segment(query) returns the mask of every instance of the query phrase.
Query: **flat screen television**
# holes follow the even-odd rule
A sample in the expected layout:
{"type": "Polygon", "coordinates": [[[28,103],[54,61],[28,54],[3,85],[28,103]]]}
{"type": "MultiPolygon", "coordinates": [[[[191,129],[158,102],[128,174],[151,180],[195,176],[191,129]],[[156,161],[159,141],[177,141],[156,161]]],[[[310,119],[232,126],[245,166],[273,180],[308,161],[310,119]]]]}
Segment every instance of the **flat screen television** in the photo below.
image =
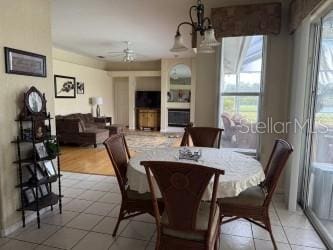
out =
{"type": "Polygon", "coordinates": [[[135,104],[136,108],[160,108],[161,106],[161,92],[159,91],[136,91],[135,104]]]}

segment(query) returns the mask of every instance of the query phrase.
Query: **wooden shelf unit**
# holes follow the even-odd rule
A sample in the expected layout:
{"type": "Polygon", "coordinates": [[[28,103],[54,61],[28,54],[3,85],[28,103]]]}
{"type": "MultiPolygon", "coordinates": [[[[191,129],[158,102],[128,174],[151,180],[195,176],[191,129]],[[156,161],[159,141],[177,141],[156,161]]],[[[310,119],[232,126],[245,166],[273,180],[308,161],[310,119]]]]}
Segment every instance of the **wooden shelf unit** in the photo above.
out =
{"type": "Polygon", "coordinates": [[[147,128],[157,131],[160,129],[160,109],[141,108],[137,108],[136,111],[137,123],[137,127],[141,130],[143,130],[147,128]]]}

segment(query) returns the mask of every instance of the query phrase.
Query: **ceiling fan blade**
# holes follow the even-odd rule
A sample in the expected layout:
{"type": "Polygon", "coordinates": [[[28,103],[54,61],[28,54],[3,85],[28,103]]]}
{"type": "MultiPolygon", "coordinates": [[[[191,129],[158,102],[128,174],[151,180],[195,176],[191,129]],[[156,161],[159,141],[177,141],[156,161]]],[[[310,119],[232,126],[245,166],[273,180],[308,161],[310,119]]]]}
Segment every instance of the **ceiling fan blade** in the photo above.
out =
{"type": "Polygon", "coordinates": [[[124,54],[124,52],[107,52],[107,54],[124,54]]]}
{"type": "Polygon", "coordinates": [[[145,57],[145,58],[149,57],[149,56],[138,53],[136,55],[140,57],[145,57]]]}
{"type": "Polygon", "coordinates": [[[120,54],[118,55],[109,55],[106,57],[124,57],[124,55],[120,54]]]}

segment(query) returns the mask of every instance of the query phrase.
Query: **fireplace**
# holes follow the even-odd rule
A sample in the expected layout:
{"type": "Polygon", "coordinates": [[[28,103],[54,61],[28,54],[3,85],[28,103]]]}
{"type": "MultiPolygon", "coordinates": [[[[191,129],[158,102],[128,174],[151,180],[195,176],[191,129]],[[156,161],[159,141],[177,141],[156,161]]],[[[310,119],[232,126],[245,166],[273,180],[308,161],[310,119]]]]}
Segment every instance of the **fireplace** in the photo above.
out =
{"type": "Polygon", "coordinates": [[[168,126],[173,127],[184,127],[188,125],[190,121],[190,109],[168,109],[168,126]]]}

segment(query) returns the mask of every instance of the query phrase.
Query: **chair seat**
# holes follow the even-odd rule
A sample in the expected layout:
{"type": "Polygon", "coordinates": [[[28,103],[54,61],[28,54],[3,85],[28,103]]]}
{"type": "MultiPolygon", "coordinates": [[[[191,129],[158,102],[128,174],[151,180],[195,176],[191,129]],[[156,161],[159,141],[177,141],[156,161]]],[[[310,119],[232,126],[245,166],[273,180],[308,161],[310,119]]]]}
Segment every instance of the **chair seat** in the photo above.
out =
{"type": "Polygon", "coordinates": [[[218,199],[218,203],[220,203],[223,211],[223,206],[243,206],[258,207],[263,205],[266,195],[265,197],[265,193],[263,190],[260,186],[256,186],[247,189],[239,194],[237,197],[230,197],[226,198],[218,199]]]}
{"type": "MultiPolygon", "coordinates": [[[[196,230],[201,230],[203,231],[208,230],[208,226],[210,210],[210,202],[201,202],[197,213],[196,224],[196,230]]],[[[163,232],[163,234],[178,238],[190,240],[194,240],[201,241],[205,239],[203,233],[197,232],[187,232],[175,230],[164,227],[163,232]]],[[[219,226],[220,211],[219,206],[216,206],[215,214],[214,214],[212,227],[214,232],[215,228],[219,226]]],[[[163,212],[161,220],[162,224],[168,225],[168,218],[166,212],[163,212]]],[[[213,237],[213,234],[210,236],[213,237]]]]}
{"type": "Polygon", "coordinates": [[[149,192],[144,193],[140,193],[136,191],[128,189],[126,190],[128,199],[133,200],[151,200],[152,198],[151,193],[149,192]]]}

